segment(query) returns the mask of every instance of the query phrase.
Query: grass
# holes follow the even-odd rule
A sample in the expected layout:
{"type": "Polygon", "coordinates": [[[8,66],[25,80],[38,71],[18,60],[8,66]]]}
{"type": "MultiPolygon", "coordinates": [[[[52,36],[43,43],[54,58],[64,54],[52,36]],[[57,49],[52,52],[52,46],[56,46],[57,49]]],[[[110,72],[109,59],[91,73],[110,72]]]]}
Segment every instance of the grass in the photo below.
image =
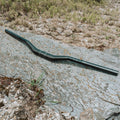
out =
{"type": "Polygon", "coordinates": [[[115,37],[111,35],[107,36],[106,35],[106,40],[112,39],[110,40],[115,40],[115,37]]]}
{"type": "MultiPolygon", "coordinates": [[[[35,91],[36,91],[36,93],[35,97],[39,97],[40,94],[43,93],[43,87],[42,89],[43,85],[43,74],[44,76],[43,72],[37,79],[32,79],[31,77],[31,80],[27,83],[30,84],[31,89],[35,91]]],[[[41,101],[36,101],[38,102],[42,101],[40,100],[41,101]]],[[[32,73],[31,76],[32,78],[32,73]]]]}
{"type": "Polygon", "coordinates": [[[28,82],[32,87],[36,86],[41,87],[43,82],[42,77],[43,79],[43,74],[42,74],[36,79],[38,80],[33,79],[32,78],[30,82],[28,82]]]}
{"type": "Polygon", "coordinates": [[[54,104],[60,104],[62,102],[60,101],[47,101],[54,104]]]}
{"type": "MultiPolygon", "coordinates": [[[[43,77],[44,74],[42,73],[35,81],[34,76],[34,74],[33,76],[31,72],[31,76],[30,74],[31,78],[31,80],[28,82],[27,82],[30,86],[32,89],[32,90],[36,91],[36,93],[35,97],[39,97],[40,94],[43,94],[43,87],[42,89],[43,85],[43,79],[42,81],[43,77]],[[32,78],[32,77],[33,77],[34,78],[32,78]],[[37,89],[36,90],[36,88],[37,88],[37,89]]],[[[62,102],[60,101],[56,101],[54,100],[50,101],[44,98],[44,100],[53,104],[59,104],[62,102]]],[[[40,100],[35,101],[39,103],[40,101],[41,103],[41,98],[40,100]]]]}
{"type": "Polygon", "coordinates": [[[23,14],[29,17],[30,18],[36,18],[40,16],[45,17],[51,17],[51,18],[56,16],[59,17],[63,17],[69,19],[71,19],[76,22],[77,21],[87,22],[88,23],[95,24],[100,18],[99,12],[94,9],[95,7],[100,5],[103,4],[103,0],[100,1],[102,2],[96,2],[100,0],[48,0],[20,0],[0,0],[0,13],[5,15],[8,21],[12,21],[23,15],[23,14]],[[75,12],[77,11],[81,11],[82,13],[83,14],[79,14],[75,12]]]}

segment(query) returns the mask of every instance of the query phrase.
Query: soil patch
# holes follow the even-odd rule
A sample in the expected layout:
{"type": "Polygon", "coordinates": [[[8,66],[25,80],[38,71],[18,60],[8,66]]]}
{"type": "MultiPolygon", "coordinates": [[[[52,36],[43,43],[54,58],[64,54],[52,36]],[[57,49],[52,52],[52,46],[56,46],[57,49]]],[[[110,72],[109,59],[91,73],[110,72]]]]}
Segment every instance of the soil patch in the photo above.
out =
{"type": "Polygon", "coordinates": [[[31,85],[26,83],[22,80],[19,78],[11,78],[3,76],[1,77],[0,78],[0,110],[2,110],[4,114],[1,114],[0,117],[2,120],[7,118],[17,120],[33,120],[38,112],[41,113],[43,111],[38,108],[46,102],[43,100],[44,94],[44,90],[39,88],[36,86],[31,86],[31,85]]]}

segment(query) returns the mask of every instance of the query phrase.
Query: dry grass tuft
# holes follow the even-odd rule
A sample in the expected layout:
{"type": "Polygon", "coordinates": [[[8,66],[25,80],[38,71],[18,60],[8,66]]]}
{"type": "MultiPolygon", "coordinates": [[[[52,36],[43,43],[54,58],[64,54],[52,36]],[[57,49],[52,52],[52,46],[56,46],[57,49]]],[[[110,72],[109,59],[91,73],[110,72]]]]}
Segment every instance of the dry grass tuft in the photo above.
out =
{"type": "MultiPolygon", "coordinates": [[[[88,1],[82,0],[48,0],[50,1],[44,0],[21,0],[23,1],[17,0],[0,0],[0,10],[2,15],[3,13],[5,17],[6,15],[7,20],[10,21],[16,20],[16,19],[24,14],[24,15],[29,17],[30,18],[36,18],[40,16],[40,15],[44,17],[49,17],[51,18],[57,16],[59,17],[64,16],[66,19],[75,21],[75,22],[79,20],[80,21],[89,23],[94,24],[100,19],[100,16],[98,11],[94,10],[95,7],[100,5],[103,4],[103,0],[86,0],[88,1]],[[75,11],[80,11],[82,14],[75,13],[77,12],[75,11]]],[[[30,27],[31,29],[33,28],[31,27],[30,27]]]]}

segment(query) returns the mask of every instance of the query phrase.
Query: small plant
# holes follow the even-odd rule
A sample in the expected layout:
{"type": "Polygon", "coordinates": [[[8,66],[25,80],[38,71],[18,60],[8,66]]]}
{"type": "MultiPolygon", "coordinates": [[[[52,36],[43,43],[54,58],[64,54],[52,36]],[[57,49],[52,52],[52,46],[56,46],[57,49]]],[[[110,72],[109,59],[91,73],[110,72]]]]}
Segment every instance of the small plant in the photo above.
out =
{"type": "Polygon", "coordinates": [[[120,37],[120,34],[118,34],[118,37],[120,37]]]}
{"type": "Polygon", "coordinates": [[[106,36],[106,40],[112,39],[110,40],[115,40],[115,37],[110,35],[108,36],[106,36]]]}
{"type": "Polygon", "coordinates": [[[120,29],[118,28],[115,30],[118,32],[120,32],[120,29]]]}
{"type": "Polygon", "coordinates": [[[76,37],[75,34],[72,34],[72,41],[74,41],[76,37]]]}
{"type": "MultiPolygon", "coordinates": [[[[43,78],[43,74],[42,74],[36,79],[31,79],[31,81],[27,83],[30,85],[30,89],[34,91],[35,91],[36,94],[34,96],[36,100],[37,97],[37,99],[36,103],[41,104],[43,103],[40,103],[44,101],[41,101],[41,97],[45,96],[44,95],[44,91],[42,87],[43,85],[43,81],[45,81],[41,78],[43,78]]],[[[32,78],[32,73],[31,76],[32,78]]]]}
{"type": "Polygon", "coordinates": [[[8,21],[12,21],[16,19],[18,17],[18,13],[14,10],[12,10],[8,12],[7,15],[7,19],[8,21]]]}
{"type": "Polygon", "coordinates": [[[32,72],[31,74],[31,78],[32,77],[30,81],[27,82],[30,86],[32,90],[36,91],[36,93],[37,91],[36,96],[39,95],[40,91],[44,89],[42,89],[44,79],[42,79],[43,77],[43,73],[36,79],[35,80],[33,74],[32,76],[32,72]]]}
{"type": "Polygon", "coordinates": [[[106,36],[106,40],[109,40],[111,38],[108,36],[106,36]]]}
{"type": "Polygon", "coordinates": [[[42,77],[43,79],[43,74],[42,74],[36,79],[38,80],[32,79],[31,80],[29,83],[32,87],[35,86],[41,87],[43,82],[42,77]]]}
{"type": "Polygon", "coordinates": [[[60,104],[62,102],[60,101],[48,101],[54,104],[60,104]]]}

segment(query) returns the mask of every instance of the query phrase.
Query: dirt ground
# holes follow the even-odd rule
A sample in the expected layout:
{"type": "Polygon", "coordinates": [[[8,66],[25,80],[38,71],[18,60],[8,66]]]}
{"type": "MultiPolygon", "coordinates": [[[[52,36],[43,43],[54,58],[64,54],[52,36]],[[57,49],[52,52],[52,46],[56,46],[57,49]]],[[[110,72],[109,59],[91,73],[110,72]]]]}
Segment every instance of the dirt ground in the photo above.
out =
{"type": "Polygon", "coordinates": [[[40,17],[36,19],[30,19],[26,17],[28,16],[23,15],[22,17],[17,19],[14,21],[10,22],[6,20],[2,17],[0,17],[1,21],[1,25],[16,30],[38,34],[46,37],[49,38],[61,41],[66,43],[69,44],[77,46],[90,48],[99,50],[103,51],[101,50],[112,48],[116,48],[120,49],[120,1],[118,0],[110,0],[108,5],[97,8],[95,10],[99,9],[101,13],[102,18],[96,25],[79,22],[67,21],[63,18],[51,18],[47,19],[40,17]]]}
{"type": "Polygon", "coordinates": [[[23,120],[33,120],[33,119],[38,111],[42,113],[41,109],[40,111],[39,108],[39,107],[45,103],[45,101],[41,99],[44,97],[44,93],[43,89],[36,88],[38,87],[36,86],[31,86],[31,84],[28,84],[23,81],[19,78],[10,78],[4,76],[0,77],[0,110],[4,111],[1,113],[0,118],[2,120],[10,119],[23,120]]]}

